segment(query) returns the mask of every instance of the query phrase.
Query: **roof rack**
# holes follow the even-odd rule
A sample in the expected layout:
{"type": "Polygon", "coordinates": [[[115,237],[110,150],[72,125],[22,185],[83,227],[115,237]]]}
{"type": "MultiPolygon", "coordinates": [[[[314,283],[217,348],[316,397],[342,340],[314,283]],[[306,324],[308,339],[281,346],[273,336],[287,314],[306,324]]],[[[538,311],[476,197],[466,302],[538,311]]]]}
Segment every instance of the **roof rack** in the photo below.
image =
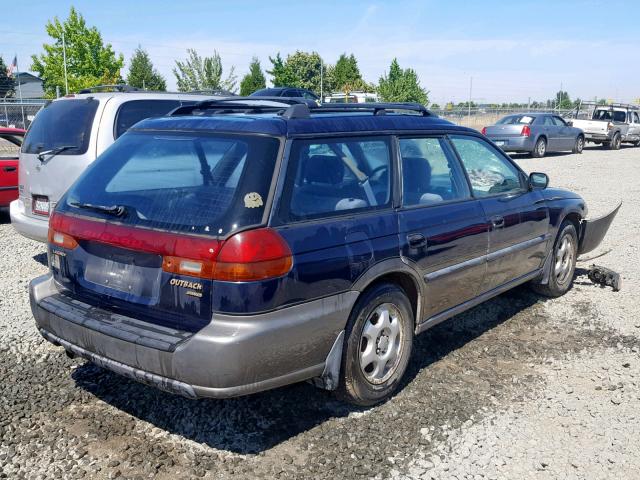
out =
{"type": "Polygon", "coordinates": [[[348,103],[324,104],[315,110],[322,113],[351,111],[362,112],[371,112],[375,115],[384,115],[388,113],[405,111],[406,112],[413,112],[425,116],[435,116],[424,105],[417,103],[394,103],[371,102],[367,103],[348,103]]]}
{"type": "Polygon", "coordinates": [[[215,114],[236,113],[283,113],[289,107],[295,105],[302,105],[308,108],[310,103],[316,104],[313,101],[302,98],[278,97],[243,97],[238,96],[226,98],[206,100],[190,105],[184,105],[175,109],[169,113],[170,116],[215,114]]]}
{"type": "Polygon", "coordinates": [[[632,110],[636,110],[640,109],[640,105],[636,104],[614,103],[610,103],[602,104],[592,101],[583,101],[578,105],[578,109],[583,106],[601,108],[626,108],[632,110]]]}
{"type": "Polygon", "coordinates": [[[81,94],[92,93],[96,92],[103,91],[110,89],[113,91],[123,92],[124,93],[142,91],[141,89],[129,85],[123,84],[115,84],[111,85],[100,85],[81,89],[78,93],[81,94]]]}

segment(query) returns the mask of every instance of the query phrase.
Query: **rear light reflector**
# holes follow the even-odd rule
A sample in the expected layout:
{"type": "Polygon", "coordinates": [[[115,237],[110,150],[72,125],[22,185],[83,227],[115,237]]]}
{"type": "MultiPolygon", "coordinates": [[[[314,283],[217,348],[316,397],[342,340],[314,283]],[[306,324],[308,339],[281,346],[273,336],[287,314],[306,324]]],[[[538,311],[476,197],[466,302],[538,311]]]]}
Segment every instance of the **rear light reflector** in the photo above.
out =
{"type": "Polygon", "coordinates": [[[75,249],[78,245],[77,241],[71,236],[61,232],[53,230],[52,228],[49,228],[48,235],[48,239],[51,244],[70,250],[75,249]]]}
{"type": "Polygon", "coordinates": [[[482,135],[486,135],[486,127],[483,127],[481,131],[482,135]]]}
{"type": "Polygon", "coordinates": [[[529,137],[531,134],[531,130],[529,126],[528,125],[524,125],[526,126],[523,126],[521,132],[521,136],[529,137]]]}
{"type": "Polygon", "coordinates": [[[203,278],[212,278],[214,267],[214,261],[200,261],[172,256],[164,256],[162,266],[163,270],[168,273],[172,273],[182,275],[193,276],[203,278]]]}

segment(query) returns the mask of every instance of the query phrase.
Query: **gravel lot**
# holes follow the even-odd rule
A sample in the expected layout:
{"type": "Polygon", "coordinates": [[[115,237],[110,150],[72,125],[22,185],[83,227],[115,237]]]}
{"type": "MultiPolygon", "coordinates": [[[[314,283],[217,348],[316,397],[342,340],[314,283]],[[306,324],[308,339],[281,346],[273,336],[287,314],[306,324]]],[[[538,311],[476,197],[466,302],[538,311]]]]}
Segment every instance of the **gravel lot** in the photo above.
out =
{"type": "Polygon", "coordinates": [[[585,196],[594,217],[611,209],[620,198],[625,202],[604,244],[594,253],[612,251],[594,261],[623,273],[622,292],[595,286],[585,277],[589,262],[579,263],[575,286],[563,299],[542,300],[522,286],[418,336],[413,362],[405,388],[386,404],[370,409],[356,409],[338,403],[328,394],[304,383],[244,398],[224,401],[189,401],[127,380],[85,362],[66,358],[62,350],[45,342],[35,330],[28,303],[27,281],[46,271],[44,247],[15,234],[5,213],[0,218],[0,250],[2,254],[0,292],[0,477],[15,478],[253,478],[447,478],[640,479],[640,327],[638,291],[640,284],[640,147],[613,152],[590,147],[581,155],[554,155],[541,160],[516,158],[525,170],[548,172],[552,184],[573,189],[585,196]]]}

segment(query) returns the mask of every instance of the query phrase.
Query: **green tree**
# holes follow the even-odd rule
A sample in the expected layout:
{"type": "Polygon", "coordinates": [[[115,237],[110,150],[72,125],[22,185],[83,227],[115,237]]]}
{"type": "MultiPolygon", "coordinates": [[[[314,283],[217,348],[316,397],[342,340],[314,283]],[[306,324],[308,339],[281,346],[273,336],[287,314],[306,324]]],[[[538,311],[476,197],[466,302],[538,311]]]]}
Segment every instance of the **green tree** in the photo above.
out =
{"type": "Polygon", "coordinates": [[[61,91],[65,92],[65,83],[63,53],[63,34],[65,39],[68,86],[71,92],[84,88],[104,84],[122,83],[120,71],[125,61],[122,54],[116,55],[110,44],[104,44],[100,33],[96,27],[88,27],[82,15],[71,6],[69,17],[63,23],[56,17],[46,25],[46,32],[55,41],[51,44],[43,44],[44,53],[32,56],[32,63],[31,70],[37,72],[44,82],[43,86],[46,96],[53,97],[56,92],[56,87],[60,87],[61,91]]]}
{"type": "Polygon", "coordinates": [[[375,92],[375,86],[366,82],[363,78],[359,69],[355,56],[352,54],[348,56],[343,52],[334,66],[327,68],[327,77],[329,80],[329,85],[337,91],[342,92],[360,91],[369,92],[375,92]]]}
{"type": "Polygon", "coordinates": [[[390,69],[388,74],[386,73],[380,78],[378,88],[378,93],[383,101],[390,102],[415,102],[428,105],[428,91],[421,87],[418,76],[414,70],[410,68],[403,70],[399,65],[397,59],[394,58],[391,64],[390,69]]]}
{"type": "Polygon", "coordinates": [[[127,83],[132,86],[149,90],[162,91],[166,91],[166,81],[158,71],[154,69],[153,64],[147,52],[138,46],[133,55],[130,62],[129,71],[127,78],[127,83]]]}
{"type": "Polygon", "coordinates": [[[227,90],[233,92],[236,88],[237,78],[234,73],[234,67],[232,67],[227,77],[223,79],[223,70],[221,58],[217,51],[214,50],[212,57],[202,57],[193,49],[188,49],[187,52],[189,56],[184,62],[175,60],[176,66],[173,71],[176,78],[179,91],[220,90],[227,90]]]}
{"type": "Polygon", "coordinates": [[[249,67],[249,73],[244,76],[240,84],[240,95],[247,96],[258,90],[266,87],[266,80],[261,68],[260,62],[257,57],[253,57],[249,67]]]}
{"type": "MultiPolygon", "coordinates": [[[[272,69],[266,72],[272,76],[272,82],[274,86],[289,86],[303,88],[315,91],[319,93],[321,84],[321,67],[325,68],[325,74],[328,67],[323,62],[320,56],[317,52],[307,52],[298,51],[287,56],[286,60],[283,60],[279,53],[273,58],[269,58],[272,64],[272,69]]],[[[324,82],[324,90],[328,91],[331,85],[329,75],[326,75],[324,82]]]]}
{"type": "Polygon", "coordinates": [[[2,57],[0,57],[0,98],[8,97],[13,95],[14,93],[15,82],[14,78],[7,75],[7,67],[2,57]]]}
{"type": "Polygon", "coordinates": [[[558,109],[571,109],[573,106],[573,104],[568,93],[568,92],[562,90],[557,92],[554,105],[558,109]]]}

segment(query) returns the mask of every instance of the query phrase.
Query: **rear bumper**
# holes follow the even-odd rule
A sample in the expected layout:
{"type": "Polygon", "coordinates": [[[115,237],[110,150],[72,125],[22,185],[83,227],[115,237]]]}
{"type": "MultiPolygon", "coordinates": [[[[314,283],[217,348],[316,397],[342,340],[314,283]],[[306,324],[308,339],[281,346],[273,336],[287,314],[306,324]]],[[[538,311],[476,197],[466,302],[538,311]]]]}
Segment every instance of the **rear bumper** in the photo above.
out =
{"type": "Polygon", "coordinates": [[[594,133],[585,132],[584,134],[587,141],[592,141],[590,142],[596,141],[601,142],[605,141],[609,141],[612,139],[611,138],[608,134],[594,133]]]}
{"type": "Polygon", "coordinates": [[[46,242],[48,233],[48,217],[36,218],[29,216],[25,214],[25,207],[22,199],[14,200],[10,205],[10,212],[11,222],[16,231],[22,235],[31,239],[42,242],[46,242]]]}
{"type": "Polygon", "coordinates": [[[264,314],[240,316],[215,314],[210,324],[195,334],[176,335],[148,323],[144,329],[133,326],[142,322],[117,315],[106,316],[104,310],[88,309],[79,301],[71,299],[65,304],[54,300],[64,294],[49,274],[35,279],[30,284],[31,307],[41,334],[49,341],[114,372],[155,387],[191,398],[205,397],[224,398],[249,394],[321,376],[333,345],[345,326],[349,314],[357,297],[357,292],[349,292],[264,314]]]}
{"type": "Polygon", "coordinates": [[[521,152],[529,152],[533,150],[535,145],[534,139],[531,137],[516,136],[514,137],[489,136],[490,139],[500,148],[504,151],[521,152]],[[505,142],[502,144],[499,142],[505,142]]]}
{"type": "Polygon", "coordinates": [[[613,220],[617,214],[622,204],[620,202],[617,207],[608,214],[593,220],[587,219],[583,221],[581,231],[581,237],[579,243],[579,248],[578,253],[583,254],[587,253],[598,247],[604,238],[613,220]]]}

